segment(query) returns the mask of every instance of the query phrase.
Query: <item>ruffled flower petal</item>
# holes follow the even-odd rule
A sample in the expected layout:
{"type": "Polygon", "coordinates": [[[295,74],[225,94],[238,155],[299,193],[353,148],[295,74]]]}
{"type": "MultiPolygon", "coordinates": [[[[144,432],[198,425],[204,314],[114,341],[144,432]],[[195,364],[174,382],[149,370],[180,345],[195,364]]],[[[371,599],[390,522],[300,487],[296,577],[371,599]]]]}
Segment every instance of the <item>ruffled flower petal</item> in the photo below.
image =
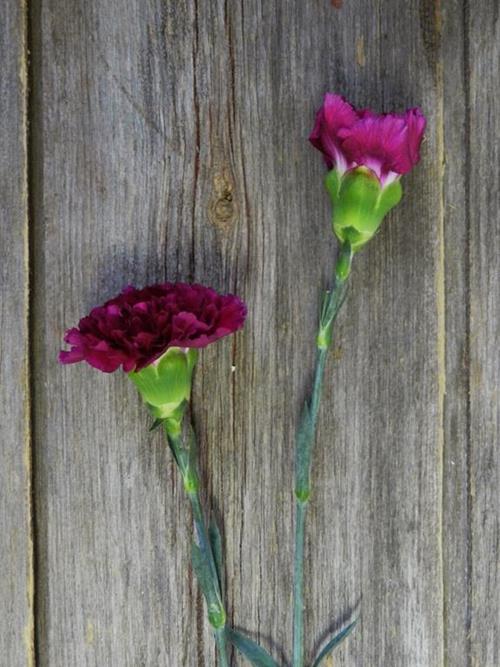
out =
{"type": "Polygon", "coordinates": [[[329,169],[335,168],[341,173],[359,166],[366,166],[375,173],[383,185],[389,184],[401,175],[407,173],[420,159],[419,150],[426,124],[425,118],[418,108],[410,109],[404,114],[377,114],[369,109],[356,110],[342,96],[326,94],[322,108],[317,113],[315,125],[310,137],[310,142],[324,154],[329,169]]]}
{"type": "Polygon", "coordinates": [[[354,108],[346,101],[344,97],[335,94],[327,93],[324,98],[323,106],[317,111],[315,125],[309,139],[313,146],[322,152],[329,169],[335,166],[346,168],[346,161],[341,149],[339,138],[339,130],[350,127],[358,121],[358,116],[354,108]]]}
{"type": "Polygon", "coordinates": [[[113,372],[121,366],[125,372],[138,371],[152,363],[170,347],[193,348],[204,347],[222,337],[234,332],[243,326],[246,316],[246,305],[235,295],[221,295],[206,286],[180,283],[165,283],[138,289],[128,286],[117,297],[92,310],[90,314],[80,320],[78,328],[72,328],[66,332],[64,339],[72,348],[68,351],[60,351],[59,360],[64,364],[84,361],[104,372],[113,372]]]}
{"type": "Polygon", "coordinates": [[[408,131],[408,138],[409,158],[413,166],[420,161],[420,147],[426,126],[426,119],[419,108],[408,109],[406,116],[408,131]]]}

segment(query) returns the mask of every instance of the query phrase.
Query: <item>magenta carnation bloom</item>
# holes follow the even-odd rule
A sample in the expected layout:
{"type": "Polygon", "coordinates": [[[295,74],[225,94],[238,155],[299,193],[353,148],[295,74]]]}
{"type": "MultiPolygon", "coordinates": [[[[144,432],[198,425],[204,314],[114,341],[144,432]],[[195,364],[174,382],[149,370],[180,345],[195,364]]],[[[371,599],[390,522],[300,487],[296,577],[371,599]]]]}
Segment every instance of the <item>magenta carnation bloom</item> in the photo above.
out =
{"type": "Polygon", "coordinates": [[[405,114],[376,114],[369,110],[357,110],[341,96],[327,93],[324,98],[323,105],[317,113],[315,125],[310,136],[311,143],[322,152],[329,169],[335,168],[340,174],[359,166],[364,166],[374,172],[383,186],[388,184],[409,171],[419,160],[419,150],[426,124],[425,118],[419,108],[408,109],[405,114]]]}
{"type": "Polygon", "coordinates": [[[64,364],[84,361],[103,372],[113,372],[121,366],[125,372],[139,371],[161,357],[167,349],[174,347],[187,348],[201,348],[241,328],[246,318],[246,305],[235,295],[220,295],[212,289],[198,284],[166,283],[142,288],[126,287],[120,295],[93,309],[89,315],[80,320],[78,328],[68,329],[63,340],[71,346],[71,351],[60,351],[59,361],[64,364]]]}
{"type": "Polygon", "coordinates": [[[323,105],[317,113],[315,125],[309,138],[312,144],[322,152],[329,170],[326,179],[326,185],[333,204],[333,230],[342,244],[348,243],[353,253],[359,251],[375,234],[385,216],[402,198],[401,176],[409,171],[420,160],[419,151],[426,124],[425,118],[418,108],[410,109],[403,114],[376,114],[369,109],[357,110],[341,96],[327,93],[324,98],[323,105]]]}

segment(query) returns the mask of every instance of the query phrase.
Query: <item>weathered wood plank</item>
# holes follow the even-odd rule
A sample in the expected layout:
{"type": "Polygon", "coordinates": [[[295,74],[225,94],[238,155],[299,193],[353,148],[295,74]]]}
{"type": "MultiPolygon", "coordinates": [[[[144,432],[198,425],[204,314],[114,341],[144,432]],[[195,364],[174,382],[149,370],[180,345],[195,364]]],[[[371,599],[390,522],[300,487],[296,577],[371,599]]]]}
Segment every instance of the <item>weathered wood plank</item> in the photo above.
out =
{"type": "Polygon", "coordinates": [[[467,124],[470,145],[469,159],[470,273],[471,294],[470,307],[470,443],[468,452],[470,471],[469,484],[471,531],[470,561],[471,573],[470,634],[470,664],[476,667],[500,665],[500,463],[499,443],[500,423],[499,393],[500,381],[500,287],[499,282],[500,232],[500,100],[498,94],[500,78],[500,8],[498,2],[491,0],[481,4],[480,12],[471,6],[468,15],[468,45],[467,76],[470,88],[470,97],[467,124]]]}
{"type": "Polygon", "coordinates": [[[445,664],[460,667],[469,667],[470,564],[469,557],[470,525],[468,491],[469,386],[468,360],[469,256],[469,214],[467,209],[468,169],[466,116],[467,102],[467,83],[465,75],[465,52],[466,34],[464,4],[461,0],[448,0],[441,5],[442,14],[443,110],[444,173],[443,195],[445,232],[444,239],[446,323],[446,388],[444,418],[443,497],[443,537],[445,664]]]}
{"type": "MultiPolygon", "coordinates": [[[[192,212],[196,157],[192,70],[194,35],[193,5],[131,2],[121,4],[94,2],[78,3],[50,0],[33,7],[36,122],[33,129],[38,159],[34,196],[37,213],[35,243],[36,404],[39,610],[38,623],[40,665],[184,665],[211,664],[212,644],[204,648],[202,607],[188,568],[191,533],[189,511],[161,436],[148,434],[149,419],[134,390],[123,375],[105,376],[88,368],[59,368],[56,359],[63,331],[87,309],[130,283],[144,284],[163,278],[189,278],[192,271],[192,249],[197,221],[192,212]]],[[[219,353],[227,356],[230,348],[226,345],[219,353]]]]}
{"type": "Polygon", "coordinates": [[[0,28],[0,98],[1,102],[0,125],[1,149],[0,168],[0,286],[2,296],[0,304],[0,421],[2,433],[0,441],[0,662],[11,667],[26,667],[34,664],[33,639],[33,558],[31,523],[31,475],[28,331],[28,268],[27,124],[26,102],[27,90],[26,9],[21,0],[6,0],[2,5],[0,28]]]}

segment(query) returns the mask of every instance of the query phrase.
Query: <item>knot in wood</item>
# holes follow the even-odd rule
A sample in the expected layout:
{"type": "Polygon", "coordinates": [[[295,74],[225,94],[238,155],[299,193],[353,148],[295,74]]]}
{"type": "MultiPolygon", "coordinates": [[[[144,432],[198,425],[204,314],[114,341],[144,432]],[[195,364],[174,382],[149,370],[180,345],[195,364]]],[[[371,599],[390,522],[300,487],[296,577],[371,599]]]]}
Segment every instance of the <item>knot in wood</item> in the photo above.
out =
{"type": "Polygon", "coordinates": [[[237,216],[237,209],[235,200],[233,195],[234,183],[228,171],[215,173],[213,180],[213,194],[210,205],[209,212],[210,221],[218,228],[225,232],[229,232],[235,221],[237,216]]]}

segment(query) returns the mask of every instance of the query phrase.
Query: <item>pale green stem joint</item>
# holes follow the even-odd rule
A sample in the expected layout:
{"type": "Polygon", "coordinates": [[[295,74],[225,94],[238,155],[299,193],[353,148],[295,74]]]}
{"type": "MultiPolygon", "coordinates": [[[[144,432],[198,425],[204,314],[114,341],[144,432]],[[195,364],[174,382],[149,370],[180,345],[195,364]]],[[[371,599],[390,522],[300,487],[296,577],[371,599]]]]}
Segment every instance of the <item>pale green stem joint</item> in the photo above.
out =
{"type": "Polygon", "coordinates": [[[208,618],[210,623],[214,630],[218,631],[225,628],[227,618],[223,607],[214,605],[213,607],[209,608],[208,613],[208,618]]]}
{"type": "Polygon", "coordinates": [[[330,344],[328,327],[327,329],[320,328],[316,341],[316,345],[319,350],[327,350],[330,344]]]}
{"type": "Polygon", "coordinates": [[[184,488],[187,494],[198,493],[200,485],[199,484],[199,479],[196,471],[189,468],[183,476],[184,488]]]}

